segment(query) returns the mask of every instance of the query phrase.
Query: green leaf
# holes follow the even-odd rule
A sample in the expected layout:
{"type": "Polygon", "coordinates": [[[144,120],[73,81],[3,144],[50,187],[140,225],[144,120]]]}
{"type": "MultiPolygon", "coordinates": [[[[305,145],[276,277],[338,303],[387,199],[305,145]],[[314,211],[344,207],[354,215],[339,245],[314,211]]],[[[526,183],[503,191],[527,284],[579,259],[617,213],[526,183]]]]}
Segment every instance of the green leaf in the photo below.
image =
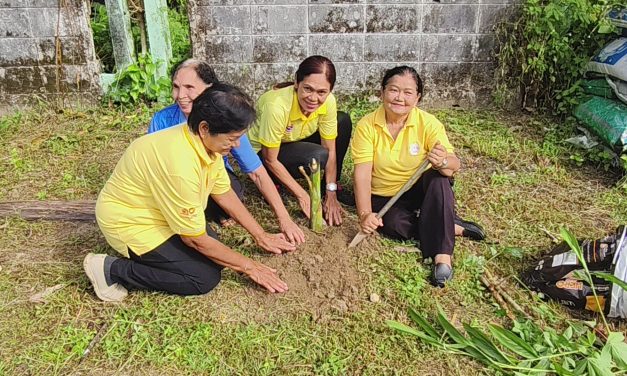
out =
{"type": "Polygon", "coordinates": [[[523,340],[518,336],[512,332],[506,329],[496,325],[489,325],[489,329],[491,333],[498,341],[501,345],[520,356],[526,358],[534,358],[538,356],[532,347],[523,340]]]}
{"type": "Polygon", "coordinates": [[[429,324],[426,319],[419,314],[412,308],[410,308],[409,313],[410,318],[418,325],[430,336],[437,339],[441,337],[441,335],[437,333],[437,332],[434,327],[429,324]]]}
{"type": "Polygon", "coordinates": [[[469,346],[464,349],[465,353],[466,352],[473,358],[478,361],[488,366],[496,366],[494,362],[484,354],[480,351],[473,347],[469,346]]]}
{"type": "Polygon", "coordinates": [[[571,371],[563,367],[563,366],[556,362],[552,362],[552,366],[558,374],[558,375],[563,376],[578,376],[578,375],[571,371]]]}
{"type": "Polygon", "coordinates": [[[472,343],[476,348],[494,361],[499,363],[512,364],[511,360],[506,357],[490,340],[485,334],[476,328],[466,324],[464,324],[464,328],[469,336],[469,338],[472,343]]]}
{"type": "Polygon", "coordinates": [[[604,349],[608,347],[612,358],[617,365],[622,369],[627,370],[627,343],[624,342],[624,335],[619,332],[610,332],[606,343],[604,349]]]}
{"type": "Polygon", "coordinates": [[[394,329],[403,333],[415,336],[432,345],[439,348],[443,348],[443,344],[438,341],[438,339],[434,339],[428,336],[424,333],[406,325],[395,321],[388,320],[386,323],[390,328],[394,329]]]}
{"type": "Polygon", "coordinates": [[[592,271],[591,274],[600,278],[613,284],[615,284],[622,288],[622,289],[627,290],[627,282],[623,281],[617,277],[612,274],[604,272],[598,271],[592,271]]]}
{"type": "Polygon", "coordinates": [[[468,344],[468,340],[449,322],[440,306],[438,306],[438,312],[437,319],[439,323],[446,332],[450,338],[454,341],[459,344],[468,344]]]}

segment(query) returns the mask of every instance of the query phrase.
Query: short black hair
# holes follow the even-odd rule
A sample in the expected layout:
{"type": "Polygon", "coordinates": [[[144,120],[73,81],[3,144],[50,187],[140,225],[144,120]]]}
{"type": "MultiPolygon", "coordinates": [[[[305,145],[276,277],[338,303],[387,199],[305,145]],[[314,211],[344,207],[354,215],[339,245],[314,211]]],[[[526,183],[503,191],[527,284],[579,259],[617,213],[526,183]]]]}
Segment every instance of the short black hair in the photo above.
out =
{"type": "Polygon", "coordinates": [[[252,99],[240,89],[235,86],[223,83],[216,83],[202,92],[193,102],[192,109],[187,122],[190,128],[195,134],[199,134],[199,126],[203,121],[207,122],[209,129],[209,133],[212,135],[243,131],[248,128],[256,118],[256,114],[252,99]]]}
{"type": "Polygon", "coordinates": [[[407,66],[397,66],[386,71],[382,80],[381,85],[381,90],[384,90],[389,81],[393,76],[400,75],[400,76],[405,75],[409,75],[413,78],[416,83],[417,92],[422,98],[423,90],[423,83],[420,77],[415,69],[411,67],[407,66]]]}
{"type": "Polygon", "coordinates": [[[199,77],[205,84],[209,85],[214,84],[219,82],[216,74],[213,68],[206,62],[201,60],[193,59],[187,59],[179,64],[173,72],[171,78],[172,82],[180,70],[184,68],[193,68],[199,77]]]}

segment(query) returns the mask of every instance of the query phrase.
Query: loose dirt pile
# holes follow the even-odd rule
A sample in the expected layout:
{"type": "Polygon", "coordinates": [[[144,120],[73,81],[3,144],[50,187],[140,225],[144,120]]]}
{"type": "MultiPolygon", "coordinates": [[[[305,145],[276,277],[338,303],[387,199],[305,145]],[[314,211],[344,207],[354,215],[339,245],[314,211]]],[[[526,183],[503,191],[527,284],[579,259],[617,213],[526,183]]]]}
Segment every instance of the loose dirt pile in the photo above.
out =
{"type": "MultiPolygon", "coordinates": [[[[323,234],[316,234],[310,231],[306,231],[307,242],[294,252],[277,256],[255,255],[254,258],[273,268],[277,269],[280,276],[289,286],[289,291],[282,294],[270,294],[251,283],[239,291],[240,296],[230,298],[229,309],[238,308],[242,311],[235,315],[231,310],[230,318],[238,321],[242,319],[263,322],[288,315],[307,313],[316,321],[326,321],[335,316],[342,315],[359,310],[362,304],[369,302],[371,292],[368,290],[369,274],[368,257],[379,247],[377,242],[367,238],[360,246],[349,250],[348,245],[358,230],[355,223],[346,222],[340,227],[326,228],[323,234]]],[[[222,295],[220,286],[211,294],[222,295]]]]}

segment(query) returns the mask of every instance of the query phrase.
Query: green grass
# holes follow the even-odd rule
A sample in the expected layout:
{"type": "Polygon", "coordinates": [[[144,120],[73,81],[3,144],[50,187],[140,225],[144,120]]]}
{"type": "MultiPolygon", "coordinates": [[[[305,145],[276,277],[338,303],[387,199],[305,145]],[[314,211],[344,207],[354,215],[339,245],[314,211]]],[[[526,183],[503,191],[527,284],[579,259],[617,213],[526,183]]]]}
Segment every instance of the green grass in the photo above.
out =
{"type": "MultiPolygon", "coordinates": [[[[186,298],[134,291],[122,304],[105,304],[96,300],[81,267],[82,259],[87,252],[112,252],[94,224],[27,222],[16,218],[0,219],[0,368],[0,375],[53,374],[276,375],[308,374],[327,375],[435,374],[468,375],[491,373],[466,358],[442,354],[385,326],[385,320],[408,322],[406,312],[409,305],[432,318],[439,303],[453,322],[507,323],[502,311],[478,280],[484,268],[501,277],[510,292],[529,312],[538,312],[546,325],[558,326],[570,313],[555,304],[539,303],[513,279],[536,256],[552,246],[543,228],[555,234],[565,225],[579,236],[597,237],[627,221],[627,192],[613,186],[615,176],[569,160],[573,150],[562,144],[551,121],[524,116],[465,111],[435,111],[448,129],[449,136],[465,166],[454,185],[460,216],[481,222],[489,234],[488,244],[458,240],[455,253],[456,279],[445,289],[434,289],[427,280],[431,270],[416,253],[401,254],[393,250],[399,243],[383,240],[367,240],[375,250],[359,260],[359,271],[371,277],[363,290],[380,295],[380,303],[369,303],[367,293],[358,312],[328,312],[326,320],[318,321],[308,311],[264,312],[263,320],[241,313],[238,298],[247,297],[252,289],[248,281],[228,271],[218,289],[204,297],[186,298]],[[61,283],[65,287],[48,297],[46,304],[29,303],[29,296],[61,283]],[[103,337],[84,360],[82,353],[99,330],[103,337]]],[[[94,199],[127,145],[146,130],[152,109],[119,110],[102,108],[58,111],[45,108],[0,118],[0,147],[8,152],[0,159],[0,200],[94,199]]],[[[250,195],[245,203],[267,229],[277,229],[270,210],[257,195],[250,195]]],[[[245,232],[237,228],[227,231],[226,243],[247,255],[258,253],[245,232]]],[[[354,121],[377,105],[359,98],[348,102],[354,121]]],[[[350,185],[351,161],[347,161],[343,183],[350,185]]],[[[290,199],[287,209],[296,214],[298,206],[290,199]]],[[[348,220],[355,222],[355,214],[349,212],[348,220]]]]}

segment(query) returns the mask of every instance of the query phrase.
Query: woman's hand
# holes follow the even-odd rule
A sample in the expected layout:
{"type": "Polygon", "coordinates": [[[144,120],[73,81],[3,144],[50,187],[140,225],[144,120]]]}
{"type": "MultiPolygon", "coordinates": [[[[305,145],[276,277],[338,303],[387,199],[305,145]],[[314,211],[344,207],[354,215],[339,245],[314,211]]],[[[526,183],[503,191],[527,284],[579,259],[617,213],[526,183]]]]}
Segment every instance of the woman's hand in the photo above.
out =
{"type": "Polygon", "coordinates": [[[369,212],[371,213],[366,213],[360,216],[360,226],[362,233],[369,234],[375,231],[379,227],[383,226],[383,222],[382,219],[377,217],[375,213],[369,212]]]}
{"type": "Polygon", "coordinates": [[[294,251],[296,248],[295,244],[293,244],[286,240],[285,236],[282,234],[271,234],[265,232],[254,238],[258,246],[266,251],[271,253],[280,254],[284,252],[294,251]]]}
{"type": "Polygon", "coordinates": [[[281,231],[289,242],[296,245],[299,245],[305,242],[305,237],[304,233],[300,227],[290,219],[287,219],[279,222],[279,226],[281,231]]]}
{"type": "Polygon", "coordinates": [[[272,293],[280,293],[288,290],[288,285],[278,277],[276,270],[251,259],[244,269],[244,273],[252,280],[272,293]]]}
{"type": "Polygon", "coordinates": [[[297,197],[298,202],[301,209],[304,214],[308,219],[310,218],[311,210],[311,201],[309,196],[307,193],[303,193],[297,197]]]}
{"type": "Polygon", "coordinates": [[[338,201],[335,193],[327,191],[323,207],[324,217],[327,224],[331,226],[336,225],[340,225],[342,222],[342,209],[338,201]]]}
{"type": "Polygon", "coordinates": [[[434,168],[438,169],[446,167],[444,163],[448,155],[446,148],[438,141],[436,143],[429,153],[428,152],[427,158],[434,168]]]}

